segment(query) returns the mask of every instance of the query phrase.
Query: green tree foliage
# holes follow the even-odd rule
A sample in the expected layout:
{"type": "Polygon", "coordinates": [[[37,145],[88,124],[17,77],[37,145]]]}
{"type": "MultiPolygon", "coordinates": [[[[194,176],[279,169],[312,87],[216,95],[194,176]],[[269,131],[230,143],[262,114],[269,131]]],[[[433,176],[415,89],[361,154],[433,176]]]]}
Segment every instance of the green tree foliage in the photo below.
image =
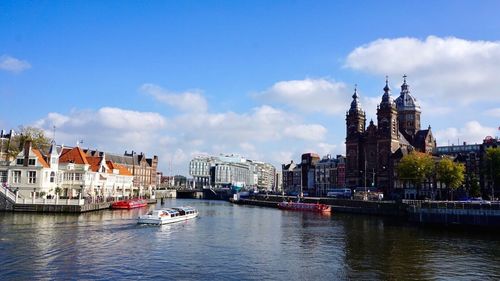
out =
{"type": "Polygon", "coordinates": [[[398,164],[396,168],[398,175],[399,179],[405,182],[409,182],[414,184],[418,186],[422,182],[433,174],[434,170],[434,163],[430,155],[423,153],[417,152],[413,152],[409,154],[404,156],[398,164]]]}
{"type": "Polygon", "coordinates": [[[8,153],[7,151],[8,156],[12,158],[16,157],[23,148],[26,141],[31,141],[33,148],[39,149],[44,151],[48,149],[50,145],[50,139],[46,137],[44,132],[42,129],[31,127],[30,126],[26,127],[20,126],[18,130],[16,135],[13,137],[8,145],[8,153]]]}
{"type": "Polygon", "coordinates": [[[458,188],[463,184],[464,180],[465,167],[463,163],[458,163],[454,162],[449,158],[445,158],[438,162],[436,170],[436,175],[438,180],[446,185],[447,188],[451,189],[452,192],[458,188]]]}
{"type": "Polygon", "coordinates": [[[472,176],[470,180],[470,186],[469,195],[474,198],[481,197],[481,192],[478,178],[476,176],[472,176]]]}
{"type": "Polygon", "coordinates": [[[493,183],[494,187],[498,187],[500,183],[500,148],[488,148],[486,151],[486,173],[493,181],[493,183]]]}

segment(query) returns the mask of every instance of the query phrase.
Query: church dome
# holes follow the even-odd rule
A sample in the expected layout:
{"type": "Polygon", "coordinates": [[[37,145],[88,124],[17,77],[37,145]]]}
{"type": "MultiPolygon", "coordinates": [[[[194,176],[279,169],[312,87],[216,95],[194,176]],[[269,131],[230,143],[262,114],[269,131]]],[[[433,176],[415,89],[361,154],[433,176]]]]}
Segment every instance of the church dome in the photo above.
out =
{"type": "Polygon", "coordinates": [[[395,101],[398,111],[416,111],[420,112],[421,111],[420,106],[417,101],[411,94],[409,88],[409,86],[406,81],[406,75],[403,76],[404,80],[403,84],[401,86],[401,91],[400,95],[395,101]]]}
{"type": "Polygon", "coordinates": [[[357,92],[357,86],[356,84],[354,91],[354,93],[352,97],[353,99],[351,103],[350,112],[360,112],[362,111],[361,104],[359,100],[359,96],[357,92]]]}

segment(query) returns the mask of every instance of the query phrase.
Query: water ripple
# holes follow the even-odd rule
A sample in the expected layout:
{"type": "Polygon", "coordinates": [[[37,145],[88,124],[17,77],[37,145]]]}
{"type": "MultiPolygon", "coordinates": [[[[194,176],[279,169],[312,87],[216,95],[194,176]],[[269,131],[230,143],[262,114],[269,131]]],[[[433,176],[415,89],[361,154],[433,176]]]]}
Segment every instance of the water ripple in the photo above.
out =
{"type": "Polygon", "coordinates": [[[417,228],[387,219],[336,214],[330,217],[309,213],[285,212],[279,210],[255,207],[237,206],[221,201],[179,200],[168,200],[166,205],[192,205],[200,210],[201,217],[195,220],[163,226],[142,226],[136,224],[136,217],[155,207],[126,211],[106,211],[74,215],[64,215],[13,213],[0,213],[0,280],[109,280],[113,279],[130,280],[144,279],[191,280],[426,280],[500,280],[500,238],[486,233],[473,234],[443,230],[417,228]]]}

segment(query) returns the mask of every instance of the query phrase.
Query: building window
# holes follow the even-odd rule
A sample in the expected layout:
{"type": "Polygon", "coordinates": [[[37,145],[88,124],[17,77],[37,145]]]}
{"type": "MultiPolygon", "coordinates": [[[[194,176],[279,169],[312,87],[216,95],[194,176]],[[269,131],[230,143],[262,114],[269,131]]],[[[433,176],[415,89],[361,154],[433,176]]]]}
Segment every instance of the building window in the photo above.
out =
{"type": "Polygon", "coordinates": [[[13,183],[16,183],[17,184],[21,182],[21,171],[13,171],[13,183]]]}
{"type": "Polygon", "coordinates": [[[29,164],[30,166],[34,166],[35,164],[35,159],[29,159],[28,165],[29,164]]]}
{"type": "Polygon", "coordinates": [[[36,182],[36,171],[29,171],[28,173],[29,183],[31,184],[35,184],[36,182]]]}
{"type": "Polygon", "coordinates": [[[50,175],[50,181],[52,184],[55,180],[55,173],[53,170],[50,175]]]}
{"type": "Polygon", "coordinates": [[[7,181],[7,173],[9,172],[5,171],[0,171],[0,182],[2,183],[6,183],[7,181]]]}
{"type": "Polygon", "coordinates": [[[81,174],[80,173],[76,173],[74,174],[75,178],[74,176],[75,181],[80,181],[81,179],[81,174]]]}
{"type": "Polygon", "coordinates": [[[17,159],[16,164],[19,165],[23,165],[24,161],[23,160],[25,159],[17,159]]]}

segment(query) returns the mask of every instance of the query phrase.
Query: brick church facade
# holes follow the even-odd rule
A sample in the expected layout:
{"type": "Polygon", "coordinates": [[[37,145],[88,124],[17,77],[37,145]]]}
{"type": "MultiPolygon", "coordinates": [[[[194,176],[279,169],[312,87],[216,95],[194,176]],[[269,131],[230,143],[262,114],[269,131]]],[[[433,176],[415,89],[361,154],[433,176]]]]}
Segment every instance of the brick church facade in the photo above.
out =
{"type": "Polygon", "coordinates": [[[405,75],[400,94],[394,101],[392,97],[387,78],[381,101],[377,108],[377,125],[371,120],[366,128],[366,115],[361,106],[357,89],[354,90],[353,99],[349,110],[346,115],[346,185],[351,188],[372,187],[383,191],[388,197],[400,186],[395,179],[395,167],[398,161],[406,154],[413,150],[428,153],[432,153],[436,146],[436,142],[432,134],[430,126],[426,130],[421,130],[421,124],[420,120],[421,110],[416,100],[411,94],[405,75]]]}

